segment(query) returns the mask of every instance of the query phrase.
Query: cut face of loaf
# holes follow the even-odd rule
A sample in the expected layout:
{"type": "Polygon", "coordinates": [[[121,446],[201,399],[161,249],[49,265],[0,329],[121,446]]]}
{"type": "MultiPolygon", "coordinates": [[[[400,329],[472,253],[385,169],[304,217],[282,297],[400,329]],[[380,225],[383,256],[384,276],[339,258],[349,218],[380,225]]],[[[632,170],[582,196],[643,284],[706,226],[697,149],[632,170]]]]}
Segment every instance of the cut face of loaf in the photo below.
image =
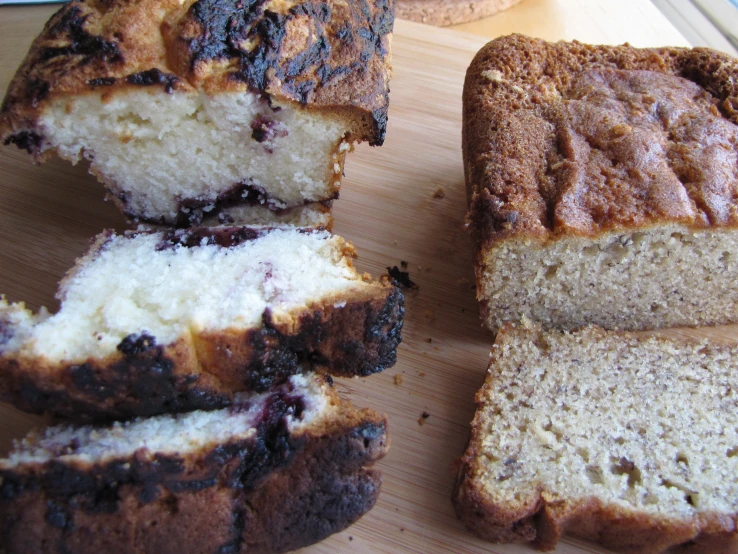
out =
{"type": "Polygon", "coordinates": [[[33,314],[21,304],[0,303],[0,396],[31,412],[47,411],[73,418],[117,418],[228,405],[237,390],[265,391],[308,364],[312,369],[344,376],[368,375],[394,365],[404,312],[402,292],[385,280],[375,281],[357,272],[352,265],[353,248],[341,238],[319,230],[216,227],[181,231],[142,232],[119,236],[105,232],[62,282],[58,295],[62,306],[57,314],[33,314]]]}
{"type": "Polygon", "coordinates": [[[495,331],[507,321],[519,321],[521,316],[529,317],[548,328],[574,329],[593,322],[611,329],[642,329],[689,325],[722,324],[738,320],[738,231],[733,229],[697,229],[667,225],[638,231],[606,233],[596,237],[570,237],[544,243],[534,240],[502,240],[487,251],[477,271],[482,315],[488,327],[495,331]]]}
{"type": "Polygon", "coordinates": [[[54,15],[34,44],[10,86],[0,113],[0,138],[28,151],[41,161],[53,152],[70,161],[90,160],[90,169],[107,187],[111,196],[129,217],[154,223],[192,225],[221,206],[257,200],[277,210],[337,198],[346,153],[354,142],[383,143],[388,103],[389,40],[394,18],[393,5],[385,0],[366,2],[259,1],[249,3],[203,0],[86,1],[74,0],[54,15]]]}
{"type": "Polygon", "coordinates": [[[25,438],[0,465],[0,550],[9,554],[71,552],[76,554],[119,553],[172,554],[186,552],[278,553],[309,545],[347,527],[372,508],[379,493],[381,474],[371,466],[387,452],[386,420],[369,410],[359,410],[339,400],[333,391],[315,378],[297,377],[265,394],[240,396],[232,407],[212,412],[197,411],[179,415],[165,415],[102,427],[59,426],[25,438]]]}
{"type": "Polygon", "coordinates": [[[495,332],[504,321],[518,321],[525,315],[549,327],[573,328],[590,323],[620,329],[644,329],[664,326],[719,324],[738,320],[738,269],[734,244],[738,222],[738,173],[738,60],[707,49],[604,47],[562,42],[554,44],[516,35],[492,41],[477,54],[467,73],[464,94],[463,151],[470,208],[467,221],[477,249],[477,288],[485,322],[495,332]]]}
{"type": "Polygon", "coordinates": [[[695,552],[736,552],[738,541],[735,524],[738,517],[738,410],[734,391],[738,389],[738,349],[587,328],[571,333],[542,331],[540,327],[506,325],[499,331],[492,353],[486,381],[479,393],[470,441],[462,462],[455,499],[458,514],[478,535],[496,542],[530,542],[542,549],[552,549],[564,531],[600,542],[606,547],[636,553],[658,553],[674,545],[692,543],[695,552]]]}

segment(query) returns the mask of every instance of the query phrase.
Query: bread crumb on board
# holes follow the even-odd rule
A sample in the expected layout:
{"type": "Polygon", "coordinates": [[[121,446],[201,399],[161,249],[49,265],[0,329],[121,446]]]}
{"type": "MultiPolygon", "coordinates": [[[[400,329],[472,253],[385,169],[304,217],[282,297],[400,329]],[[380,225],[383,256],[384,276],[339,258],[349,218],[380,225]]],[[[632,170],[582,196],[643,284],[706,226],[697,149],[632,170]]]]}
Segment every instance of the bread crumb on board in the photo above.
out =
{"type": "Polygon", "coordinates": [[[395,385],[401,385],[403,381],[403,379],[402,375],[398,374],[396,376],[395,374],[394,381],[395,385]]]}
{"type": "Polygon", "coordinates": [[[439,186],[435,191],[433,194],[433,198],[437,199],[441,199],[445,197],[445,192],[444,188],[439,186]]]}

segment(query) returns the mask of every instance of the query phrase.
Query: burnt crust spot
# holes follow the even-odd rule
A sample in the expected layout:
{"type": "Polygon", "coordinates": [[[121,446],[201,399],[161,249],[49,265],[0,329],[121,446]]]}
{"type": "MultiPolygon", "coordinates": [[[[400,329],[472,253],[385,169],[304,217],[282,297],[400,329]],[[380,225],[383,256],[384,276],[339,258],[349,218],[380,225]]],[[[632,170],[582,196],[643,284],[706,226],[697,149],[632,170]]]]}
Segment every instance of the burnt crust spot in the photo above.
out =
{"type": "Polygon", "coordinates": [[[156,339],[145,331],[144,331],[139,334],[131,334],[125,337],[117,346],[117,350],[127,356],[132,356],[144,353],[145,352],[156,346],[156,339]]]}
{"type": "Polygon", "coordinates": [[[123,62],[123,58],[117,43],[104,40],[102,37],[90,35],[84,28],[88,15],[82,15],[82,10],[79,6],[82,2],[74,2],[70,8],[59,12],[56,20],[52,19],[46,32],[50,38],[63,39],[70,41],[68,45],[57,47],[43,47],[38,54],[38,62],[45,62],[60,56],[81,56],[80,64],[84,65],[94,58],[111,63],[123,62]]]}
{"type": "Polygon", "coordinates": [[[409,278],[409,272],[400,270],[397,266],[393,266],[386,268],[390,277],[396,282],[398,286],[405,288],[414,289],[418,289],[418,285],[413,281],[409,278]]]}
{"type": "Polygon", "coordinates": [[[88,80],[87,83],[91,88],[102,86],[110,86],[114,85],[117,81],[117,79],[113,77],[102,77],[88,80]]]}
{"type": "Polygon", "coordinates": [[[170,73],[166,73],[157,68],[153,68],[148,70],[132,74],[126,77],[126,82],[130,84],[141,86],[147,86],[162,85],[165,91],[170,94],[173,92],[175,85],[180,79],[175,75],[170,73]]]}
{"type": "Polygon", "coordinates": [[[21,131],[10,136],[4,140],[4,145],[15,144],[20,149],[26,150],[29,154],[33,154],[41,150],[44,140],[42,136],[32,131],[21,131]]]}

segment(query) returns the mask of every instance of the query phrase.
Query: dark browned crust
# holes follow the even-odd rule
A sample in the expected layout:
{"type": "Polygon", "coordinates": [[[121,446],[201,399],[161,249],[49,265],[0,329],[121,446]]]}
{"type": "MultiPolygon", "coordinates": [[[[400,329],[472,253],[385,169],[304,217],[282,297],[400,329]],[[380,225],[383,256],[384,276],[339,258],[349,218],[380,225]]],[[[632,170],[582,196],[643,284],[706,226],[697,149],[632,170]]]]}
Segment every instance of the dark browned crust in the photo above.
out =
{"type": "Polygon", "coordinates": [[[383,142],[386,129],[389,87],[389,41],[394,19],[393,0],[353,0],[349,2],[282,2],[226,0],[188,0],[181,4],[175,0],[134,2],[130,0],[73,0],[53,16],[34,43],[10,85],[0,112],[0,139],[37,154],[44,141],[33,128],[40,112],[55,98],[103,92],[104,98],[129,87],[158,86],[170,93],[202,90],[213,95],[221,91],[250,90],[272,99],[330,113],[351,122],[351,140],[367,140],[376,146],[383,142]]]}
{"type": "Polygon", "coordinates": [[[46,412],[75,420],[109,420],[201,409],[212,409],[229,405],[236,391],[264,391],[307,369],[347,377],[371,375],[395,364],[403,324],[404,296],[395,286],[380,283],[364,298],[346,299],[344,307],[336,308],[333,301],[298,314],[288,322],[275,322],[271,313],[265,311],[261,327],[208,333],[183,338],[173,344],[158,345],[155,337],[128,336],[118,347],[119,352],[112,356],[71,365],[49,366],[41,360],[21,360],[0,358],[0,398],[13,403],[21,410],[34,413],[46,412]],[[142,344],[141,348],[126,348],[131,344],[142,344]]]}
{"type": "MultiPolygon", "coordinates": [[[[643,79],[656,79],[664,75],[683,78],[687,90],[697,89],[694,114],[713,131],[707,134],[724,136],[728,150],[738,151],[738,61],[725,54],[704,48],[635,49],[629,46],[592,46],[579,43],[549,43],[515,34],[492,41],[478,53],[467,72],[463,102],[463,156],[469,204],[468,222],[481,256],[498,240],[516,238],[544,241],[567,235],[590,236],[616,229],[630,229],[674,222],[695,227],[738,226],[738,184],[735,175],[723,177],[716,162],[681,163],[679,137],[672,138],[674,148],[669,175],[638,173],[639,162],[647,163],[648,155],[638,153],[639,142],[628,135],[628,126],[593,127],[601,140],[589,138],[591,151],[614,158],[602,164],[602,176],[613,183],[605,188],[590,180],[586,167],[578,161],[569,112],[565,108],[561,99],[584,92],[575,90],[586,74],[627,82],[629,75],[616,72],[648,72],[643,79]],[[615,153],[613,144],[623,138],[633,154],[615,153]]],[[[595,116],[584,114],[580,125],[595,125],[595,116]]]]}
{"type": "Polygon", "coordinates": [[[503,11],[520,2],[522,0],[397,0],[396,7],[396,18],[405,19],[438,26],[446,26],[479,20],[503,11]]]}
{"type": "Polygon", "coordinates": [[[299,410],[298,401],[275,392],[269,402],[282,404],[258,426],[257,436],[250,440],[228,443],[186,457],[161,455],[141,449],[132,458],[105,463],[72,465],[57,461],[0,472],[0,551],[8,554],[65,552],[71,554],[153,552],[160,554],[187,552],[250,553],[278,553],[312,544],[352,524],[375,504],[381,481],[379,472],[370,467],[385,454],[388,447],[385,419],[368,410],[360,411],[345,403],[339,406],[332,421],[323,421],[298,434],[290,434],[283,421],[288,409],[299,410]]]}

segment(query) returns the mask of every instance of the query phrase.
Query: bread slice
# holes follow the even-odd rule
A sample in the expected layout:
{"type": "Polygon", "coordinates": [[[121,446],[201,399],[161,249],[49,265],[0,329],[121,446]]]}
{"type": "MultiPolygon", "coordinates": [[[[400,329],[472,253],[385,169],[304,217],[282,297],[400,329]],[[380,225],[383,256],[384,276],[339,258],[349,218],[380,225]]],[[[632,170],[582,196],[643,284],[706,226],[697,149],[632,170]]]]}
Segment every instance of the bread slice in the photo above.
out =
{"type": "Polygon", "coordinates": [[[359,410],[340,400],[328,386],[303,376],[295,376],[289,382],[265,394],[240,397],[232,407],[212,412],[197,411],[177,416],[166,415],[103,427],[58,426],[22,440],[0,465],[0,551],[10,554],[59,552],[139,554],[283,552],[317,542],[351,524],[374,506],[381,485],[381,472],[370,467],[387,452],[386,419],[369,410],[359,410]]]}
{"type": "Polygon", "coordinates": [[[563,42],[552,44],[514,34],[489,43],[478,53],[467,72],[463,103],[463,153],[469,202],[468,225],[476,246],[477,291],[486,325],[495,332],[504,321],[519,321],[522,314],[548,327],[573,328],[592,323],[608,328],[649,329],[668,326],[721,324],[738,320],[738,173],[738,60],[705,48],[636,49],[629,46],[596,46],[563,42]]]}
{"type": "Polygon", "coordinates": [[[468,447],[461,461],[455,500],[458,515],[478,535],[495,542],[530,542],[542,550],[552,549],[564,532],[600,542],[608,548],[641,554],[661,552],[672,545],[687,544],[690,552],[728,553],[738,550],[738,409],[738,348],[610,331],[591,326],[574,332],[545,331],[527,321],[523,326],[504,325],[496,337],[485,384],[476,396],[477,406],[468,447]]]}
{"type": "Polygon", "coordinates": [[[386,130],[390,68],[389,41],[395,15],[391,0],[329,2],[258,0],[252,3],[223,0],[73,0],[52,17],[34,44],[10,85],[0,113],[0,139],[27,150],[40,162],[53,152],[73,162],[87,158],[91,171],[107,186],[111,196],[129,217],[153,223],[194,225],[201,213],[254,196],[278,210],[301,205],[305,202],[330,200],[338,196],[345,155],[357,140],[381,145],[386,130]]]}
{"type": "Polygon", "coordinates": [[[0,397],[30,412],[46,411],[72,418],[119,418],[195,409],[211,409],[227,405],[238,390],[264,391],[300,371],[303,363],[316,370],[342,376],[365,376],[395,364],[404,312],[403,294],[384,277],[380,282],[358,273],[352,263],[354,248],[339,237],[318,230],[214,227],[175,231],[140,232],[121,235],[105,232],[62,282],[58,295],[62,308],[54,315],[32,313],[22,305],[0,300],[0,397]]]}

